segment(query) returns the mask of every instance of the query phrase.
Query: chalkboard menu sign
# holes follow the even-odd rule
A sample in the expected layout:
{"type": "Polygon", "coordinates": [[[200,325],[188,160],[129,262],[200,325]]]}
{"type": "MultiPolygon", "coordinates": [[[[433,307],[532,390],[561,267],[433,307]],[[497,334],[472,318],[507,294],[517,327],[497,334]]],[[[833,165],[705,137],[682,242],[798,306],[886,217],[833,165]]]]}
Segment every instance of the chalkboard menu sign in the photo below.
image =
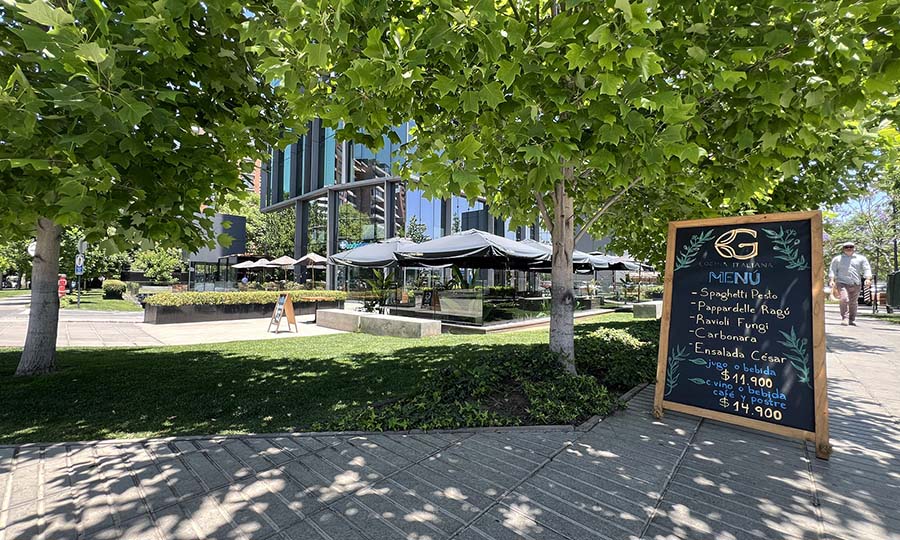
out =
{"type": "Polygon", "coordinates": [[[827,458],[829,452],[825,379],[824,310],[821,213],[805,212],[674,222],[669,227],[666,279],[655,405],[657,417],[670,409],[786,435],[816,441],[818,456],[827,458]]]}
{"type": "Polygon", "coordinates": [[[270,322],[267,332],[272,332],[273,324],[276,333],[280,331],[280,325],[283,318],[286,318],[288,323],[288,331],[293,324],[295,331],[299,331],[297,325],[295,314],[293,307],[293,302],[291,301],[289,293],[281,293],[278,298],[270,322]]]}

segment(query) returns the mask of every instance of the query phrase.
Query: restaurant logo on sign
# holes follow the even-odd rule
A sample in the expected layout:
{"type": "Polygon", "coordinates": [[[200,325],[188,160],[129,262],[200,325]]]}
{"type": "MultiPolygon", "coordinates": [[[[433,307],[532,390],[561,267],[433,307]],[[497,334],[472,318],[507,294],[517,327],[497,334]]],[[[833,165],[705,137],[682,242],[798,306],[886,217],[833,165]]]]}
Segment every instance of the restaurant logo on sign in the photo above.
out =
{"type": "Polygon", "coordinates": [[[816,442],[816,454],[825,459],[829,455],[824,337],[824,309],[821,213],[805,212],[677,222],[670,223],[669,229],[664,301],[654,413],[659,417],[669,409],[816,442]]]}
{"type": "Polygon", "coordinates": [[[756,230],[740,228],[738,229],[733,229],[721,235],[716,241],[714,245],[715,249],[722,257],[743,260],[751,259],[757,256],[758,252],[758,242],[744,243],[737,244],[737,248],[752,248],[750,251],[742,254],[737,253],[731,245],[734,241],[738,234],[749,234],[754,240],[757,236],[756,230]]]}

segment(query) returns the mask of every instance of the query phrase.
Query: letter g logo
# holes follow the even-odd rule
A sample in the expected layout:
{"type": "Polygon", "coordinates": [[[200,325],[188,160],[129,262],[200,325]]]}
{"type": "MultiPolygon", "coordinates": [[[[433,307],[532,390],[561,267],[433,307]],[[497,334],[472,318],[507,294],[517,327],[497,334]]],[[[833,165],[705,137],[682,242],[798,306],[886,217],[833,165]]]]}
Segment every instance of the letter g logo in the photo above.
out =
{"type": "Polygon", "coordinates": [[[758,242],[748,242],[736,244],[736,247],[744,251],[739,254],[732,245],[739,234],[749,234],[753,239],[757,238],[757,231],[743,228],[738,228],[726,232],[717,238],[714,245],[717,252],[724,258],[730,258],[740,260],[748,260],[758,255],[758,242]]]}

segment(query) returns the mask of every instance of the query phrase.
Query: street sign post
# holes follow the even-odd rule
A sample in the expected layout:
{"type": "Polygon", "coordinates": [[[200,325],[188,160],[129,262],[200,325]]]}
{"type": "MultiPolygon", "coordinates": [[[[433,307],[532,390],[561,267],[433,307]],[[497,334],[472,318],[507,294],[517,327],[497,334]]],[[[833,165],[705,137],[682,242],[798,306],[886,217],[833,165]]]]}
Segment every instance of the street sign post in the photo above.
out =
{"type": "MultiPolygon", "coordinates": [[[[85,259],[83,253],[80,252],[75,258],[75,273],[77,281],[77,307],[80,308],[80,286],[82,277],[81,277],[84,273],[84,265],[85,259]]],[[[79,251],[81,251],[81,246],[84,242],[82,241],[79,245],[79,251]]]]}

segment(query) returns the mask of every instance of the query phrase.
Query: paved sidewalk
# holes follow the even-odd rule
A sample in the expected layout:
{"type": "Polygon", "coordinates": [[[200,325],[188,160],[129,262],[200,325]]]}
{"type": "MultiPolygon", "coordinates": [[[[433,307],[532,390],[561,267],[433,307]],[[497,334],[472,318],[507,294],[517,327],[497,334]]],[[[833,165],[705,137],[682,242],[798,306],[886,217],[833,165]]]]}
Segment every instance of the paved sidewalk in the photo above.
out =
{"type": "MultiPolygon", "coordinates": [[[[121,320],[117,320],[117,314],[106,313],[104,318],[96,314],[103,312],[92,312],[91,317],[61,316],[56,344],[60,347],[101,347],[183,345],[217,343],[234,341],[257,340],[340,333],[335,330],[319,327],[312,323],[312,316],[298,316],[298,332],[289,332],[284,321],[279,333],[268,333],[269,318],[226,321],[158,325],[135,322],[134,314],[128,313],[121,320]]],[[[0,347],[23,347],[27,328],[27,319],[7,319],[0,320],[0,347]]]]}
{"type": "Polygon", "coordinates": [[[900,384],[900,326],[863,320],[858,328],[837,327],[829,313],[829,357],[833,458],[827,462],[814,459],[811,445],[674,413],[659,422],[650,417],[652,386],[639,393],[627,408],[585,431],[559,430],[436,434],[318,435],[177,438],[168,440],[0,447],[0,540],[40,538],[121,538],[396,539],[711,539],[900,539],[900,432],[897,389],[900,384]]]}

